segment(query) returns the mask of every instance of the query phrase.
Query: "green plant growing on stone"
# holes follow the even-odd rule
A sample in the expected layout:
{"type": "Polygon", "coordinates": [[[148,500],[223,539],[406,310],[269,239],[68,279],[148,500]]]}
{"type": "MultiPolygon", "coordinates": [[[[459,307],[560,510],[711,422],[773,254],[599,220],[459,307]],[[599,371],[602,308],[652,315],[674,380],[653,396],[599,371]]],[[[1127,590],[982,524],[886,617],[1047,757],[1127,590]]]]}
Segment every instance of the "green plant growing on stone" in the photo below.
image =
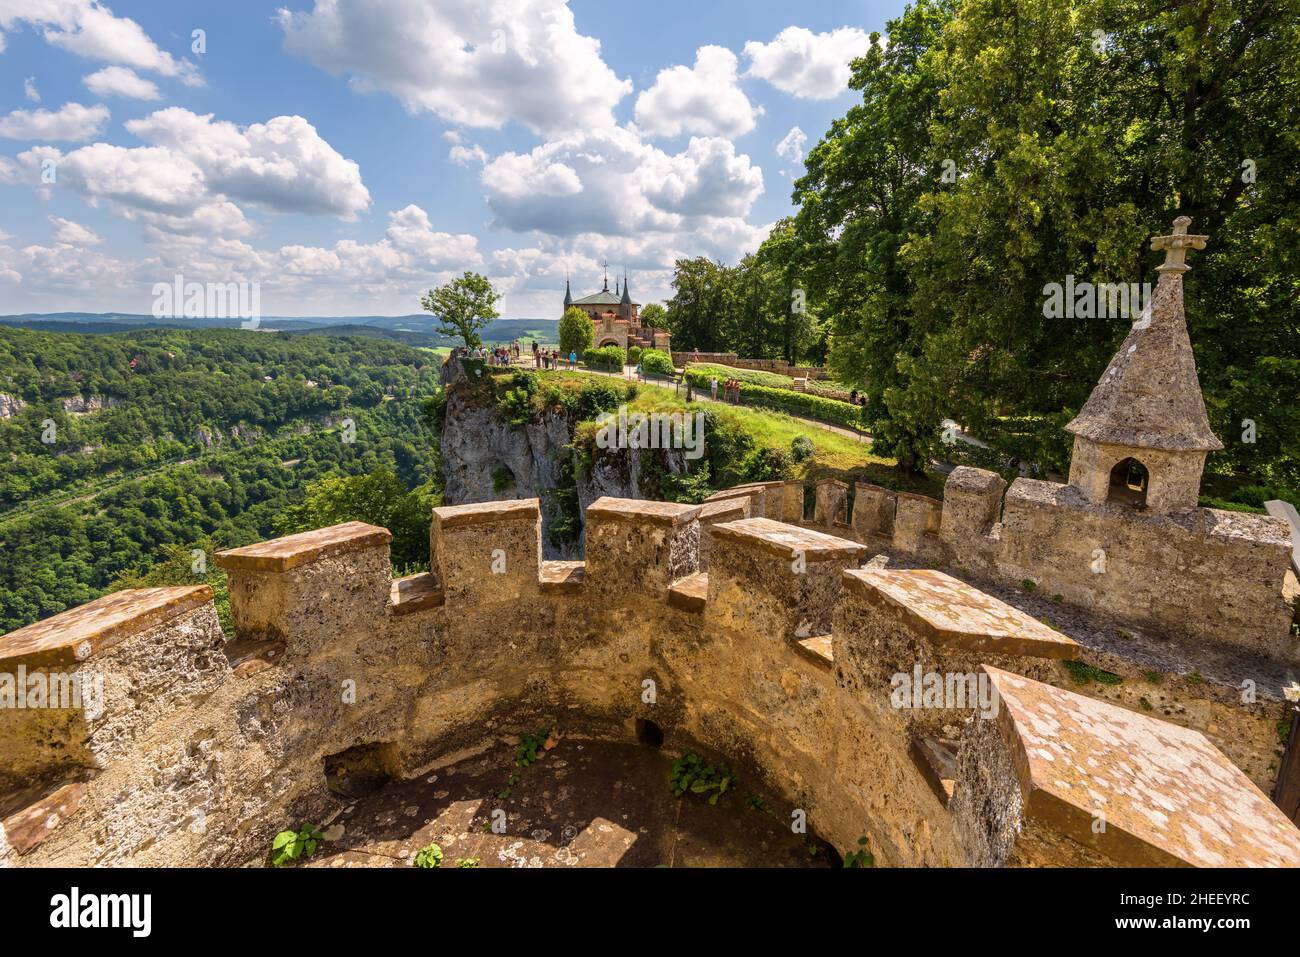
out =
{"type": "Polygon", "coordinates": [[[708,794],[707,802],[711,805],[716,805],[720,797],[726,793],[735,783],[733,772],[725,765],[718,767],[708,764],[699,756],[688,751],[673,762],[670,772],[670,785],[674,796],[680,797],[689,792],[701,796],[708,794]]]}
{"type": "Polygon", "coordinates": [[[514,482],[514,477],[512,472],[503,465],[493,470],[492,475],[493,492],[499,495],[507,490],[514,482]]]}
{"type": "Polygon", "coordinates": [[[545,747],[550,731],[549,727],[535,734],[524,734],[516,751],[516,765],[520,767],[527,767],[536,761],[545,747]]]}
{"type": "Polygon", "coordinates": [[[1119,685],[1123,680],[1121,676],[1082,662],[1066,660],[1062,662],[1074,684],[1083,685],[1093,682],[1104,685],[1119,685]]]}
{"type": "Polygon", "coordinates": [[[868,868],[874,866],[874,857],[867,847],[869,839],[865,836],[861,836],[858,840],[859,849],[850,853],[843,858],[843,868],[868,868]]]}
{"type": "Polygon", "coordinates": [[[1153,706],[1149,700],[1145,697],[1141,697],[1139,700],[1139,706],[1145,711],[1153,711],[1153,706]]]}
{"type": "Polygon", "coordinates": [[[480,858],[458,858],[456,862],[456,867],[463,869],[468,869],[477,868],[480,862],[480,858]]]}
{"type": "Polygon", "coordinates": [[[438,843],[432,843],[419,850],[414,859],[414,866],[423,869],[431,869],[441,867],[443,860],[443,851],[438,843]]]}
{"type": "Polygon", "coordinates": [[[1022,580],[1022,588],[1027,592],[1034,592],[1037,587],[1037,583],[1029,579],[1022,580]]]}
{"type": "Polygon", "coordinates": [[[280,832],[274,839],[271,850],[273,866],[279,867],[304,858],[309,858],[313,856],[324,837],[320,830],[314,825],[305,825],[296,831],[290,830],[280,832]]]}
{"type": "Polygon", "coordinates": [[[1187,677],[1187,681],[1191,684],[1199,684],[1203,682],[1204,678],[1201,674],[1198,669],[1194,669],[1187,677]]]}
{"type": "Polygon", "coordinates": [[[1152,670],[1147,670],[1143,672],[1144,679],[1149,683],[1155,685],[1160,685],[1164,677],[1160,672],[1152,670]]]}

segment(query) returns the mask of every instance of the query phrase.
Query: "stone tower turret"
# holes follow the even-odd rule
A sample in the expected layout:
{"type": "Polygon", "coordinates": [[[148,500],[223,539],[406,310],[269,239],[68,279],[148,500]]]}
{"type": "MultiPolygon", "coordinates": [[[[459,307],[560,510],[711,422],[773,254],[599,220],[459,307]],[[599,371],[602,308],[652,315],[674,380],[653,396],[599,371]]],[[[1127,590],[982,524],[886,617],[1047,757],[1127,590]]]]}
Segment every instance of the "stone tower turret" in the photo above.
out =
{"type": "Polygon", "coordinates": [[[1164,514],[1197,507],[1200,480],[1207,453],[1224,448],[1210,429],[1185,320],[1182,275],[1189,268],[1184,261],[1188,249],[1204,249],[1208,236],[1187,235],[1190,217],[1176,218],[1173,235],[1154,238],[1150,248],[1167,252],[1152,301],[1131,330],[1080,413],[1064,428],[1075,436],[1069,480],[1091,503],[1119,502],[1164,514]]]}

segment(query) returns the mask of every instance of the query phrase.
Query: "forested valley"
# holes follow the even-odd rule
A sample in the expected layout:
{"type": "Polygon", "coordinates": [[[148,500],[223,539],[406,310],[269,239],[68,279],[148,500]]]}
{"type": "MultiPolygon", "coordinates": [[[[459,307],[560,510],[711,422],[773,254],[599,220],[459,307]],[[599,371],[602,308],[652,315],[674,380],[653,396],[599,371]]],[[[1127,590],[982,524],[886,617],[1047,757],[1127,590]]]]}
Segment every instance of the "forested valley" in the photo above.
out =
{"type": "Polygon", "coordinates": [[[427,509],[438,500],[441,468],[434,419],[439,393],[439,359],[428,352],[383,339],[292,335],[246,331],[145,330],[105,335],[62,334],[0,327],[0,554],[0,634],[128,585],[210,582],[218,590],[218,606],[224,610],[224,580],[212,559],[213,551],[350,518],[378,519],[394,531],[393,560],[399,570],[427,563],[427,509]]]}

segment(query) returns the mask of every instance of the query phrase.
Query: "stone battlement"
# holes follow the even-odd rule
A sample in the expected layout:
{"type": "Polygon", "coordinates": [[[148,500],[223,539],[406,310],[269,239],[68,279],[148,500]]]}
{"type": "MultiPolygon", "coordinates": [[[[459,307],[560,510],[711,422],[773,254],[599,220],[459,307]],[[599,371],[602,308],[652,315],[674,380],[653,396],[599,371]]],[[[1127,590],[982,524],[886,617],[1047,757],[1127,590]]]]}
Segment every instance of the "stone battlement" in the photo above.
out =
{"type": "MultiPolygon", "coordinates": [[[[845,853],[865,834],[882,864],[1300,864],[1300,833],[1217,738],[1071,685],[1070,664],[1098,659],[1099,651],[961,579],[934,570],[861,566],[873,546],[802,524],[802,487],[765,482],[721,495],[719,508],[604,498],[589,507],[586,562],[543,562],[537,499],[435,509],[430,532],[431,572],[392,580],[388,531],[356,522],[219,553],[217,561],[228,573],[235,635],[223,635],[206,586],[120,592],[0,638],[2,669],[103,678],[102,708],[0,708],[0,862],[11,865],[234,864],[256,859],[289,820],[322,819],[341,802],[328,788],[326,767],[341,756],[381,753],[388,772],[412,777],[434,762],[547,720],[580,738],[631,739],[636,721],[654,722],[671,748],[695,747],[720,755],[804,809],[816,831],[845,853]]],[[[817,513],[852,534],[854,516],[829,507],[817,513]]],[[[939,541],[924,507],[914,523],[922,542],[939,541]]],[[[1232,736],[1229,703],[1210,715],[1232,736]]]]}

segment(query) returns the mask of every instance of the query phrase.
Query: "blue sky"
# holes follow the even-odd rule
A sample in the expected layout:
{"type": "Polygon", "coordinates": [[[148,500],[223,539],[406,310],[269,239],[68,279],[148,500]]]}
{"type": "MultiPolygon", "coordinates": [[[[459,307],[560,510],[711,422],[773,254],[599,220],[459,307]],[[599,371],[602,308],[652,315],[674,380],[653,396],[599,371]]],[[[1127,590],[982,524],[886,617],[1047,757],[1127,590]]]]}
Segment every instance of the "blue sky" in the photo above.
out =
{"type": "Polygon", "coordinates": [[[844,85],[847,61],[902,10],[902,2],[612,2],[604,0],[296,0],[282,7],[250,2],[95,2],[91,0],[0,0],[0,313],[78,310],[150,313],[158,281],[257,282],[264,314],[396,314],[418,311],[419,292],[468,268],[486,273],[505,295],[502,312],[511,317],[554,317],[568,271],[579,294],[599,286],[601,261],[631,274],[634,297],[646,303],[669,296],[673,258],[706,254],[731,263],[760,243],[771,223],[790,212],[790,178],[802,171],[801,156],[855,100],[844,85]]]}

